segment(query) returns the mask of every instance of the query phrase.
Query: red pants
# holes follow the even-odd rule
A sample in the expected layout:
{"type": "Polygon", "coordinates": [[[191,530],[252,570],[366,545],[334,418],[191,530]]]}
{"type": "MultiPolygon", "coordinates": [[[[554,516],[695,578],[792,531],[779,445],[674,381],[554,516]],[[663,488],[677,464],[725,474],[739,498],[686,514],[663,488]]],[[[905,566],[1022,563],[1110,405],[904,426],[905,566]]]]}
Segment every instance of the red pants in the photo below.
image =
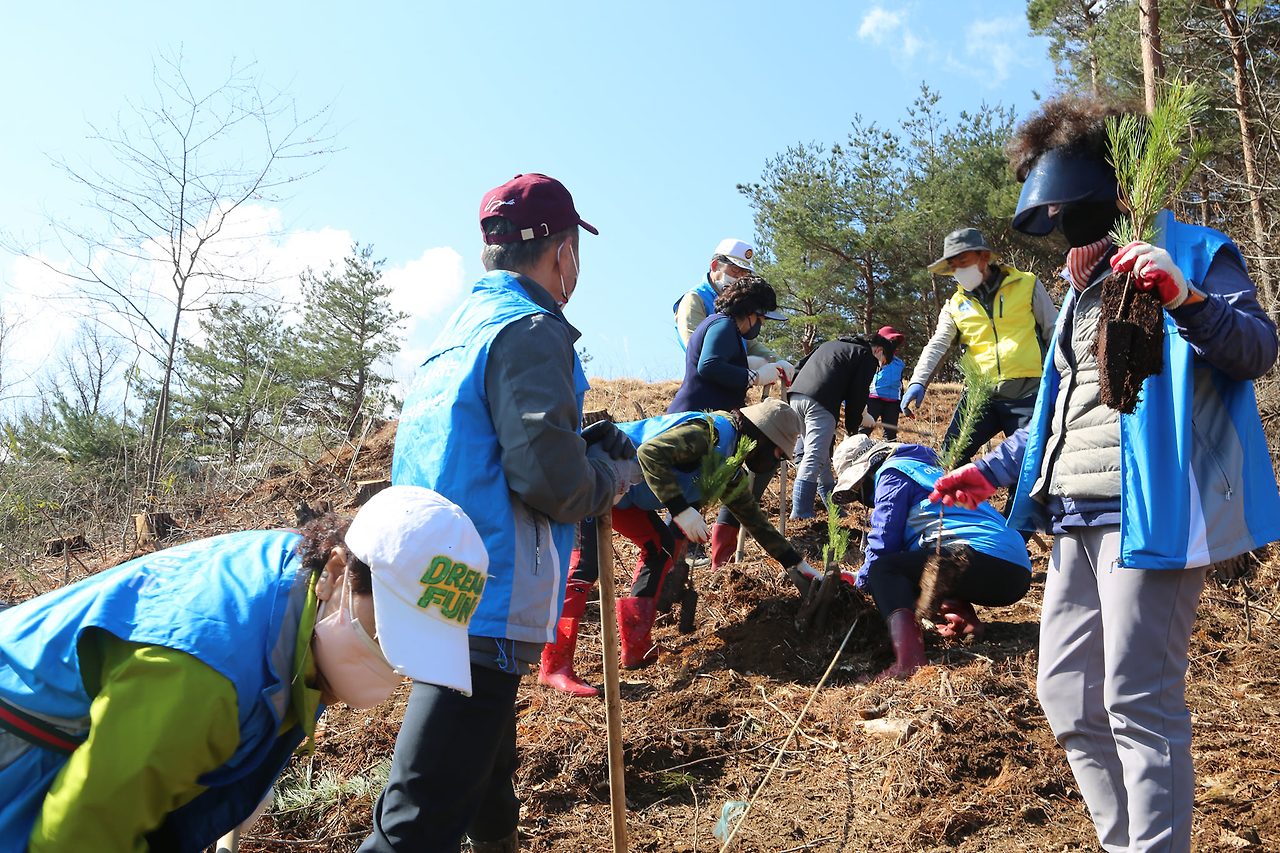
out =
{"type": "MultiPolygon", "coordinates": [[[[625,536],[641,550],[634,572],[631,593],[633,597],[656,597],[660,591],[662,582],[672,565],[677,541],[670,528],[655,512],[636,508],[614,509],[612,513],[613,529],[625,536]]],[[[598,579],[599,567],[597,548],[597,527],[594,517],[581,521],[579,546],[574,549],[570,563],[570,581],[582,581],[593,583],[598,579]]],[[[684,540],[681,536],[678,541],[683,545],[684,540]]]]}

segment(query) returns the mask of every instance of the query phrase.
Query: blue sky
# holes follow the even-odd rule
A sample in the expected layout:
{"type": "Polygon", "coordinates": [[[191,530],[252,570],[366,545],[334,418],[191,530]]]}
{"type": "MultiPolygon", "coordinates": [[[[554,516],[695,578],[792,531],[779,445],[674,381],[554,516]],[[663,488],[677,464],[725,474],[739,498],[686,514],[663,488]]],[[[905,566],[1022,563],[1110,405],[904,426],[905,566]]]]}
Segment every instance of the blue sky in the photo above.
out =
{"type": "MultiPolygon", "coordinates": [[[[477,207],[483,192],[519,172],[543,171],[563,180],[600,236],[583,235],[581,287],[566,311],[592,357],[588,373],[603,376],[676,377],[683,368],[671,325],[670,304],[704,274],[712,248],[724,236],[752,237],[751,210],[734,185],[757,179],[766,160],[794,142],[842,140],[854,113],[884,124],[897,123],[925,81],[938,92],[949,115],[999,101],[1026,114],[1054,84],[1044,41],[1028,36],[1022,0],[900,2],[490,3],[297,3],[147,4],[26,4],[8,9],[0,63],[6,82],[6,130],[0,143],[0,231],[38,236],[45,212],[75,222],[84,198],[49,162],[51,155],[106,168],[103,152],[86,138],[90,123],[107,125],[149,94],[153,60],[181,49],[190,79],[208,86],[235,60],[254,63],[264,83],[287,90],[305,112],[329,105],[339,151],[270,213],[280,233],[263,251],[293,265],[320,265],[343,254],[352,239],[374,244],[402,307],[414,313],[396,372],[402,379],[480,270],[477,207]]],[[[30,358],[67,330],[42,298],[48,287],[26,264],[0,256],[0,299],[7,318],[24,320],[18,347],[30,358]]]]}

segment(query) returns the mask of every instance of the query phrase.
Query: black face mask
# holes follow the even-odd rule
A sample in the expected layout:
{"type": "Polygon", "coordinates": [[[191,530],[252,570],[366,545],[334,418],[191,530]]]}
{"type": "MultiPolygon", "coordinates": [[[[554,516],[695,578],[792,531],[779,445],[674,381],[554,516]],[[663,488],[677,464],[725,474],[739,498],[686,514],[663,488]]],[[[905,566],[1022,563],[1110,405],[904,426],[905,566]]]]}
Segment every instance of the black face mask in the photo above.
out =
{"type": "Polygon", "coordinates": [[[1106,237],[1118,219],[1120,211],[1113,200],[1102,202],[1080,202],[1064,205],[1058,215],[1058,223],[1070,247],[1077,248],[1090,245],[1106,237]]]}
{"type": "Polygon", "coordinates": [[[758,443],[744,461],[745,466],[752,472],[757,474],[770,471],[776,462],[773,451],[775,446],[771,441],[765,440],[758,443]]]}
{"type": "Polygon", "coordinates": [[[762,328],[763,322],[758,316],[756,316],[753,323],[749,329],[742,335],[744,339],[751,340],[756,338],[760,333],[762,328]]]}

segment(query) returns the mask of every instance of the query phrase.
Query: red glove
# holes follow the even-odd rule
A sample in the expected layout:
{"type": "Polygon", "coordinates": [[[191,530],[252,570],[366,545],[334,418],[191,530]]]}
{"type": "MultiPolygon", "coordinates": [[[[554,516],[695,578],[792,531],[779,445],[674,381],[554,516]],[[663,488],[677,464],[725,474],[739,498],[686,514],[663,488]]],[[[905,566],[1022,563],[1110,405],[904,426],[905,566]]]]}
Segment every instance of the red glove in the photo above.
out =
{"type": "Polygon", "coordinates": [[[971,509],[991,497],[997,489],[973,464],[968,464],[938,479],[929,497],[932,502],[940,502],[945,506],[960,506],[971,509]]]}
{"type": "Polygon", "coordinates": [[[1182,305],[1189,295],[1189,289],[1181,272],[1166,250],[1142,241],[1133,241],[1117,252],[1110,261],[1114,272],[1121,274],[1133,271],[1135,285],[1139,290],[1154,291],[1165,308],[1172,309],[1182,305]]]}

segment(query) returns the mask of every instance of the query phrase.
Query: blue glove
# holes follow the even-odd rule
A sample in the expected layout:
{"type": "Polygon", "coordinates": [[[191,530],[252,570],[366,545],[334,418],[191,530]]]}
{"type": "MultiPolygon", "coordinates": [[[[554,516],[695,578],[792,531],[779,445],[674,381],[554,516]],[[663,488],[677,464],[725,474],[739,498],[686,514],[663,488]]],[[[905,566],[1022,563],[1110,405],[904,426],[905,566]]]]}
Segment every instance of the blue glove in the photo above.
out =
{"type": "Polygon", "coordinates": [[[913,383],[908,388],[901,402],[901,411],[909,416],[914,416],[913,407],[919,405],[923,401],[925,394],[925,386],[918,383],[913,383]]]}

